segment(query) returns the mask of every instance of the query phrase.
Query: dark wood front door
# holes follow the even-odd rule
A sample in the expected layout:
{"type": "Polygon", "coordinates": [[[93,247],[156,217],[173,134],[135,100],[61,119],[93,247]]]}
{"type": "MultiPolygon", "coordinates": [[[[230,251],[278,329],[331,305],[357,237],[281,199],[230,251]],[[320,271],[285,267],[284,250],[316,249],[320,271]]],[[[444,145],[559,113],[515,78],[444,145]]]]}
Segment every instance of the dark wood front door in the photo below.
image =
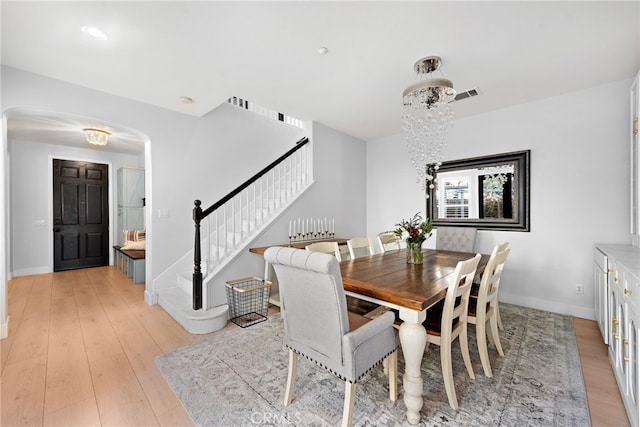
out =
{"type": "Polygon", "coordinates": [[[54,258],[54,271],[68,270],[73,269],[109,265],[109,226],[108,187],[108,165],[66,160],[54,159],[53,166],[54,258]]]}

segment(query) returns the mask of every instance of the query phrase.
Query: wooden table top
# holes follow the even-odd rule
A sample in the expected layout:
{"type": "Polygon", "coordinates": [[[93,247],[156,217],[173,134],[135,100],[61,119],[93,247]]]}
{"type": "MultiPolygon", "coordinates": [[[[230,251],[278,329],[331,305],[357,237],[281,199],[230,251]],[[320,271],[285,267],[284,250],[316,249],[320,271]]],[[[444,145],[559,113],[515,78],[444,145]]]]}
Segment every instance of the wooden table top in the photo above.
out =
{"type": "Polygon", "coordinates": [[[126,255],[130,258],[134,260],[145,259],[146,250],[132,250],[130,249],[126,250],[121,248],[123,247],[119,246],[113,246],[116,250],[126,255]]]}
{"type": "Polygon", "coordinates": [[[340,238],[335,238],[331,239],[311,240],[304,241],[294,242],[290,243],[292,244],[287,243],[279,244],[275,244],[270,246],[251,248],[249,250],[250,252],[263,255],[268,247],[274,246],[291,247],[299,249],[304,249],[308,245],[312,243],[321,242],[336,242],[340,245],[345,245],[348,239],[340,238]]]}
{"type": "MultiPolygon", "coordinates": [[[[457,262],[471,258],[476,254],[471,253],[424,249],[424,263],[416,265],[406,263],[406,250],[392,251],[381,254],[341,262],[340,266],[345,290],[394,304],[398,306],[420,311],[426,309],[446,296],[446,291],[457,262]]],[[[482,254],[477,271],[482,272],[489,259],[489,255],[482,254]]]]}

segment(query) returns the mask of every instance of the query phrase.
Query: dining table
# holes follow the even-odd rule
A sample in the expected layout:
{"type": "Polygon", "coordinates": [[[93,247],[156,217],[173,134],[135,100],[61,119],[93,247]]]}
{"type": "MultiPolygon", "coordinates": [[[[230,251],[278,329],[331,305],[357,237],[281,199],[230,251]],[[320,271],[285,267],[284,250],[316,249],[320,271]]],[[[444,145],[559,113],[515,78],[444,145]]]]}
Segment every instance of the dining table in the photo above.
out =
{"type": "MultiPolygon", "coordinates": [[[[414,425],[420,423],[420,411],[423,405],[423,381],[421,373],[421,364],[426,344],[426,331],[423,325],[428,309],[445,298],[447,290],[453,278],[453,273],[458,262],[474,257],[475,253],[430,249],[423,249],[424,256],[421,264],[407,263],[406,250],[402,249],[339,262],[344,290],[347,295],[397,310],[401,321],[399,328],[399,337],[405,364],[405,370],[402,380],[407,421],[414,425]]],[[[489,259],[489,255],[482,254],[475,274],[481,274],[489,259]]],[[[262,254],[267,247],[250,249],[252,253],[262,254]]],[[[265,275],[270,275],[270,267],[265,264],[265,275]]]]}
{"type": "MultiPolygon", "coordinates": [[[[422,264],[408,264],[405,250],[392,251],[341,262],[340,266],[344,288],[347,295],[368,301],[397,310],[402,321],[399,327],[399,335],[405,366],[402,382],[407,421],[411,424],[418,424],[420,420],[420,411],[423,405],[423,380],[421,374],[421,364],[426,344],[426,330],[422,324],[426,318],[427,309],[446,297],[447,289],[453,278],[453,273],[458,262],[474,257],[475,253],[460,252],[431,249],[423,249],[424,257],[422,264]]],[[[483,271],[489,259],[489,255],[482,254],[476,274],[483,271]]]]}

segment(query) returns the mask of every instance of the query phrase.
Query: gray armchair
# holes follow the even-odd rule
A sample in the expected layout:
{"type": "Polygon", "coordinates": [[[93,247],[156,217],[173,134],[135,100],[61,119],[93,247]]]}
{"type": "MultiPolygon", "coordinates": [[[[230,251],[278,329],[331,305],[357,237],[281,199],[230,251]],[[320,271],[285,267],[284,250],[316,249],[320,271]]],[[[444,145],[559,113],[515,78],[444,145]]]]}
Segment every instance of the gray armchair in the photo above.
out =
{"type": "Polygon", "coordinates": [[[354,408],[355,385],[368,371],[388,358],[389,388],[390,400],[397,401],[397,349],[399,345],[393,328],[394,316],[390,311],[352,330],[347,309],[342,279],[337,259],[331,255],[285,247],[270,247],[264,254],[265,260],[272,265],[278,279],[281,298],[284,308],[285,345],[289,348],[289,370],[283,405],[288,406],[292,399],[298,356],[300,354],[336,375],[346,383],[342,426],[350,425],[354,408]]]}

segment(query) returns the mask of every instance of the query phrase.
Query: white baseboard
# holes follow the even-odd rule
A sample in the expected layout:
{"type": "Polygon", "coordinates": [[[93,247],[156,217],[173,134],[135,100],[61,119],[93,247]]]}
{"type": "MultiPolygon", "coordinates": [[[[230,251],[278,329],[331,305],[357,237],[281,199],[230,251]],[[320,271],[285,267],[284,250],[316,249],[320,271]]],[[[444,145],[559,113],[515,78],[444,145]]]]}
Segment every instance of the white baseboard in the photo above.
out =
{"type": "Polygon", "coordinates": [[[569,304],[561,303],[554,301],[544,300],[536,298],[526,297],[519,295],[505,293],[501,291],[499,300],[506,303],[513,304],[536,309],[548,311],[560,314],[573,316],[591,320],[595,320],[595,312],[594,308],[590,307],[577,306],[569,304]]]}
{"type": "Polygon", "coordinates": [[[152,293],[147,290],[145,290],[144,295],[145,302],[149,305],[156,305],[158,302],[158,298],[157,294],[152,293]]]}
{"type": "Polygon", "coordinates": [[[0,323],[0,339],[3,339],[8,337],[9,325],[10,316],[9,315],[4,323],[0,323]]]}
{"type": "Polygon", "coordinates": [[[22,269],[18,269],[14,271],[13,272],[13,277],[25,276],[32,275],[43,274],[52,272],[49,268],[48,266],[41,266],[39,267],[35,267],[22,269]]]}

